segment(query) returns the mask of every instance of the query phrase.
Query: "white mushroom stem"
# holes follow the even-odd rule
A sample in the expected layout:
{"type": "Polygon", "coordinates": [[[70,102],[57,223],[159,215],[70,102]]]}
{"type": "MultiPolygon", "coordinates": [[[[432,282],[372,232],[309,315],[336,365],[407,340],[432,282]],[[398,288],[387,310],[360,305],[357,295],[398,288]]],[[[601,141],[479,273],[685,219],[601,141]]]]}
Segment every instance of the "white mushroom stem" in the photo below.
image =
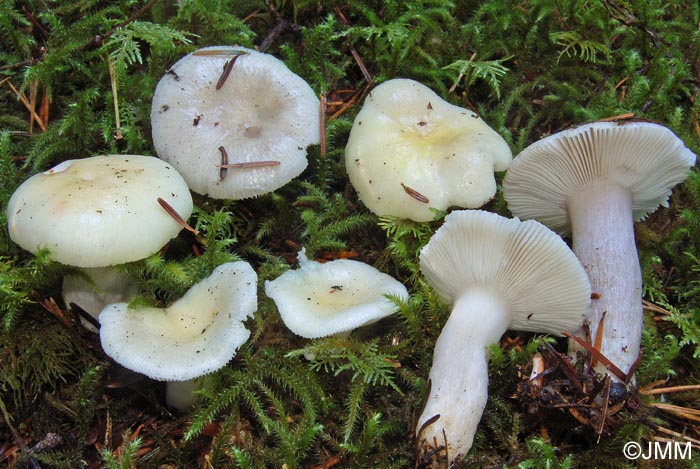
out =
{"type": "Polygon", "coordinates": [[[487,347],[498,342],[512,322],[508,303],[500,298],[496,291],[482,286],[472,286],[461,294],[454,304],[451,314],[438,339],[435,347],[432,367],[429,375],[431,387],[423,412],[418,421],[418,446],[422,454],[442,446],[446,446],[448,461],[452,462],[458,457],[467,453],[471,447],[476,430],[487,401],[488,387],[488,364],[487,347]]]}
{"type": "Polygon", "coordinates": [[[195,400],[194,392],[202,386],[204,377],[199,377],[184,381],[166,381],[166,402],[168,406],[175,409],[180,412],[187,412],[193,407],[195,400]]]}
{"type": "MultiPolygon", "coordinates": [[[[567,204],[572,229],[573,249],[589,276],[593,293],[598,294],[589,307],[588,318],[590,322],[591,336],[594,342],[600,321],[604,314],[602,341],[600,352],[626,374],[639,355],[643,321],[642,296],[642,279],[634,233],[634,222],[631,192],[616,184],[597,184],[584,188],[568,199],[567,204]]],[[[613,380],[618,380],[603,364],[598,363],[597,372],[610,374],[613,380]]],[[[570,352],[581,348],[570,345],[570,352]]],[[[584,338],[583,331],[575,335],[584,338]]]]}

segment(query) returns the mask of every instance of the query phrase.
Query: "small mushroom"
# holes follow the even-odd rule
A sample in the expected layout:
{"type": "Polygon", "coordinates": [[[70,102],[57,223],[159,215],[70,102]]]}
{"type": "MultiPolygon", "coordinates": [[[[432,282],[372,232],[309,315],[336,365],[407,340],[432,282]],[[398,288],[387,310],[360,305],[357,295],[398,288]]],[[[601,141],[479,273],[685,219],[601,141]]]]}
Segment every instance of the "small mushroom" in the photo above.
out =
{"type": "Polygon", "coordinates": [[[242,322],[257,310],[257,275],[248,263],[239,261],[220,265],[207,278],[192,286],[184,296],[166,308],[148,307],[130,308],[127,303],[117,303],[106,306],[99,315],[101,344],[106,354],[124,367],[157,380],[177,383],[167,392],[171,401],[181,408],[187,396],[179,396],[175,388],[183,388],[191,394],[193,387],[181,383],[210,373],[222,367],[235,355],[236,351],[249,337],[250,333],[242,322]]]}
{"type": "Polygon", "coordinates": [[[381,272],[369,265],[358,261],[343,259],[322,263],[308,259],[303,249],[298,256],[300,269],[287,271],[274,280],[265,282],[265,294],[275,301],[282,319],[289,329],[296,334],[308,338],[317,338],[337,334],[347,333],[359,327],[376,321],[395,312],[397,307],[385,295],[391,295],[403,300],[409,298],[405,286],[390,276],[381,272]]]}
{"type": "MultiPolygon", "coordinates": [[[[629,122],[596,122],[572,128],[545,138],[531,145],[518,155],[505,177],[503,185],[504,196],[512,213],[524,219],[536,219],[563,235],[572,234],[572,247],[588,273],[596,298],[592,303],[586,316],[594,339],[604,314],[601,353],[624,373],[628,373],[639,355],[643,321],[641,272],[634,235],[634,222],[642,219],[662,205],[666,206],[672,187],[684,180],[695,161],[695,156],[671,130],[656,123],[633,121],[629,122]]],[[[600,373],[606,373],[606,367],[599,362],[597,368],[600,373]]],[[[575,353],[578,347],[571,341],[570,352],[575,353]]],[[[584,331],[579,329],[575,334],[585,339],[584,331]]],[[[621,378],[612,374],[614,381],[621,378]]]]}
{"type": "Polygon", "coordinates": [[[445,210],[449,207],[478,208],[493,197],[496,191],[494,171],[505,171],[513,157],[505,140],[473,112],[448,103],[427,87],[415,81],[407,79],[391,79],[373,89],[365,101],[353,124],[345,152],[345,163],[350,180],[362,202],[374,213],[381,216],[391,216],[419,221],[431,221],[435,215],[431,208],[445,210]]]}
{"type": "Polygon", "coordinates": [[[418,418],[416,430],[418,448],[421,455],[434,454],[443,444],[448,462],[454,462],[469,451],[487,399],[488,379],[488,347],[497,343],[507,329],[554,334],[575,330],[580,326],[590,299],[590,286],[584,270],[574,255],[560,237],[537,222],[505,218],[486,211],[454,211],[446,217],[444,223],[420,252],[420,267],[425,278],[444,302],[452,306],[452,311],[436,342],[430,375],[430,389],[422,415],[418,418]]]}
{"type": "Polygon", "coordinates": [[[200,49],[180,59],[160,80],[153,98],[151,115],[153,142],[158,155],[175,166],[183,175],[193,191],[219,199],[241,199],[258,196],[279,188],[301,173],[307,165],[307,146],[320,142],[319,109],[320,103],[311,87],[300,77],[289,70],[284,63],[271,55],[240,47],[215,46],[200,49]]]}
{"type": "Polygon", "coordinates": [[[31,177],[18,187],[8,203],[7,212],[9,233],[12,240],[27,251],[35,252],[42,248],[49,248],[55,260],[64,264],[81,267],[103,267],[135,261],[146,257],[158,251],[183,228],[158,204],[158,198],[163,199],[185,219],[189,217],[193,209],[192,199],[185,181],[171,165],[153,157],[134,155],[109,155],[66,161],[49,170],[31,177]]]}

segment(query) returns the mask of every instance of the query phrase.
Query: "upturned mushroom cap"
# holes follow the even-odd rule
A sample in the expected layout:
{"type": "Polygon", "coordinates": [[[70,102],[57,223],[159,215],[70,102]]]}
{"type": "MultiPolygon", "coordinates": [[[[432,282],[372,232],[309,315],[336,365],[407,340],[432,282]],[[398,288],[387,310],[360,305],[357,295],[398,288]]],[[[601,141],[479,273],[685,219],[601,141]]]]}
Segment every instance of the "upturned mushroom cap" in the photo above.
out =
{"type": "Polygon", "coordinates": [[[350,181],[369,210],[381,216],[392,216],[426,222],[435,218],[431,208],[444,210],[451,206],[470,208],[480,207],[494,196],[496,185],[493,173],[507,168],[513,158],[506,141],[473,112],[448,103],[427,87],[415,81],[407,79],[392,79],[378,86],[369,94],[354,122],[346,148],[345,162],[350,181]]]}
{"type": "Polygon", "coordinates": [[[185,381],[214,371],[222,367],[234,356],[236,351],[251,335],[242,322],[253,315],[257,307],[257,275],[248,263],[239,261],[219,265],[209,277],[196,284],[181,298],[166,308],[145,307],[136,309],[128,307],[128,303],[116,303],[107,306],[99,315],[101,343],[106,354],[125,367],[148,376],[153,379],[165,381],[185,381]]]}
{"type": "Polygon", "coordinates": [[[629,122],[596,122],[575,127],[549,136],[530,145],[515,158],[504,179],[503,186],[504,196],[512,213],[524,219],[536,219],[563,235],[569,234],[571,229],[566,207],[568,199],[576,194],[583,187],[595,184],[616,184],[631,192],[634,219],[638,221],[657,209],[659,205],[667,206],[672,187],[685,180],[691,167],[695,164],[695,156],[672,131],[663,126],[648,122],[633,121],[629,122]]]}
{"type": "Polygon", "coordinates": [[[436,342],[429,378],[431,384],[424,408],[416,424],[416,439],[420,458],[446,460],[450,465],[469,451],[488,397],[488,347],[496,343],[507,329],[559,334],[576,330],[582,324],[590,298],[591,288],[585,271],[573,253],[558,235],[537,222],[506,218],[485,211],[455,211],[450,214],[420,253],[420,268],[427,281],[444,301],[452,306],[452,311],[436,342]]]}
{"type": "Polygon", "coordinates": [[[258,196],[279,188],[301,173],[307,165],[306,147],[320,141],[319,113],[320,103],[314,92],[304,80],[289,70],[283,62],[270,55],[241,47],[216,46],[200,49],[180,59],[159,82],[153,98],[151,115],[153,140],[158,155],[175,166],[183,175],[192,190],[215,198],[240,199],[258,196]],[[224,151],[230,164],[275,162],[280,164],[254,167],[219,169],[224,151]],[[227,77],[217,91],[217,85],[229,63],[235,60],[227,77]]]}
{"type": "Polygon", "coordinates": [[[354,329],[373,322],[396,312],[396,306],[385,295],[391,295],[403,299],[408,299],[408,293],[404,285],[393,278],[362,262],[344,259],[340,259],[324,263],[309,260],[303,250],[299,254],[300,269],[289,270],[274,280],[265,282],[265,293],[275,301],[283,321],[292,332],[305,338],[317,338],[350,331],[354,329]]]}
{"type": "Polygon", "coordinates": [[[101,267],[139,260],[156,252],[183,229],[161,206],[156,199],[161,198],[174,208],[185,220],[189,217],[194,207],[187,185],[178,172],[170,165],[157,158],[137,155],[109,155],[66,161],[49,170],[31,177],[16,190],[9,201],[7,211],[9,231],[12,240],[26,250],[35,252],[41,248],[49,248],[55,261],[81,267],[101,267]]]}
{"type": "Polygon", "coordinates": [[[560,237],[538,222],[531,220],[523,222],[517,219],[508,219],[488,211],[453,211],[420,253],[420,267],[423,274],[444,302],[451,305],[465,290],[474,285],[491,289],[506,303],[511,316],[509,329],[554,334],[578,329],[583,322],[586,308],[590,301],[591,288],[587,275],[577,258],[560,237]]]}

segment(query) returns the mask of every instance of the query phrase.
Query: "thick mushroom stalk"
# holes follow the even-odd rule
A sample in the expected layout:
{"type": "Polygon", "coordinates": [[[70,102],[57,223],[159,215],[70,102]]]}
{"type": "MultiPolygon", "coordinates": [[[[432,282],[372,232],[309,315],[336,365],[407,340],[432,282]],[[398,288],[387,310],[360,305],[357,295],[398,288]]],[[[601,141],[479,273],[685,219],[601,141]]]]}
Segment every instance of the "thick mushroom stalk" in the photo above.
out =
{"type": "Polygon", "coordinates": [[[83,276],[78,273],[66,275],[63,280],[62,295],[65,306],[71,308],[75,305],[94,319],[92,322],[83,317],[80,318],[82,325],[91,332],[98,333],[98,328],[93,324],[98,324],[97,318],[104,307],[111,303],[127,302],[139,294],[138,284],[125,273],[113,267],[100,267],[98,268],[86,268],[82,269],[83,276]]]}
{"type": "MultiPolygon", "coordinates": [[[[642,292],[642,278],[635,239],[631,192],[620,185],[601,184],[589,187],[577,193],[567,201],[573,239],[572,248],[588,274],[593,292],[598,293],[596,300],[591,302],[588,313],[591,330],[596,334],[601,333],[597,328],[602,327],[602,354],[625,373],[631,369],[639,354],[643,323],[642,292]]],[[[597,363],[597,371],[603,373],[607,371],[603,364],[597,363]]],[[[576,335],[583,337],[583,331],[579,331],[576,335]]],[[[578,346],[572,346],[572,351],[578,350],[578,346]]]]}
{"type": "Polygon", "coordinates": [[[472,446],[473,439],[487,401],[488,387],[488,347],[498,342],[511,323],[510,307],[489,288],[468,288],[455,303],[451,314],[436,343],[430,375],[430,392],[421,416],[418,420],[418,445],[421,452],[426,453],[431,448],[446,447],[449,462],[458,454],[466,454],[472,446]],[[455,364],[460,364],[459,371],[455,370],[455,364]]]}

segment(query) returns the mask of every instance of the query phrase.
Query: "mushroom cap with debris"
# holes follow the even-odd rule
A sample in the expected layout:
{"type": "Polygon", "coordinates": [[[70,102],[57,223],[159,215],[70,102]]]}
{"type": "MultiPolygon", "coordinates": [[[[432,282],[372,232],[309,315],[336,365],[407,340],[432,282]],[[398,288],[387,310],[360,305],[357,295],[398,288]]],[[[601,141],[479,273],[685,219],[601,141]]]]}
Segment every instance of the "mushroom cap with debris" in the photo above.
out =
{"type": "Polygon", "coordinates": [[[397,311],[397,307],[386,295],[390,295],[405,301],[409,296],[406,287],[395,279],[362,262],[345,259],[339,259],[324,263],[309,260],[303,250],[298,254],[300,269],[287,271],[274,280],[265,282],[265,294],[275,301],[283,321],[292,332],[306,338],[318,338],[352,331],[357,328],[374,322],[397,311]]]}
{"type": "Polygon", "coordinates": [[[695,163],[696,157],[670,129],[655,123],[644,121],[623,121],[618,122],[594,122],[571,128],[544,138],[525,148],[514,160],[503,181],[503,192],[509,208],[513,214],[524,219],[536,219],[562,235],[570,235],[571,228],[567,208],[567,201],[582,189],[597,184],[611,184],[619,186],[631,191],[633,216],[637,222],[661,206],[668,206],[668,199],[674,186],[686,179],[689,170],[695,163]]]}
{"type": "Polygon", "coordinates": [[[289,70],[283,62],[271,55],[241,47],[213,46],[194,51],[181,59],[161,78],[153,97],[151,114],[153,141],[157,154],[180,170],[193,191],[218,199],[242,199],[261,195],[279,188],[301,173],[307,166],[307,146],[320,142],[320,102],[311,87],[300,77],[289,70]],[[221,169],[223,151],[229,164],[244,163],[250,167],[221,169]],[[224,82],[220,82],[225,69],[230,71],[224,82]]]}
{"type": "Polygon", "coordinates": [[[353,124],[346,148],[345,163],[350,180],[359,197],[369,210],[381,216],[391,216],[419,221],[431,221],[435,215],[431,208],[445,210],[449,207],[476,208],[490,200],[496,192],[495,171],[503,171],[510,165],[512,154],[505,140],[472,111],[448,103],[425,85],[410,79],[391,79],[374,88],[365,101],[353,124]]]}
{"type": "Polygon", "coordinates": [[[235,355],[236,351],[249,337],[250,333],[242,322],[257,310],[257,275],[248,263],[239,261],[219,265],[210,276],[191,287],[184,296],[166,308],[144,307],[132,308],[126,303],[117,303],[106,306],[99,315],[101,343],[106,354],[125,367],[154,379],[165,381],[184,381],[210,373],[222,367],[235,355]]]}
{"type": "Polygon", "coordinates": [[[57,262],[80,267],[102,267],[136,261],[155,253],[183,229],[157,202],[160,197],[186,219],[192,214],[193,204],[188,186],[173,166],[157,158],[137,155],[103,155],[63,162],[51,169],[31,177],[14,192],[7,206],[8,226],[11,239],[27,251],[36,252],[42,248],[48,248],[57,262]]]}

